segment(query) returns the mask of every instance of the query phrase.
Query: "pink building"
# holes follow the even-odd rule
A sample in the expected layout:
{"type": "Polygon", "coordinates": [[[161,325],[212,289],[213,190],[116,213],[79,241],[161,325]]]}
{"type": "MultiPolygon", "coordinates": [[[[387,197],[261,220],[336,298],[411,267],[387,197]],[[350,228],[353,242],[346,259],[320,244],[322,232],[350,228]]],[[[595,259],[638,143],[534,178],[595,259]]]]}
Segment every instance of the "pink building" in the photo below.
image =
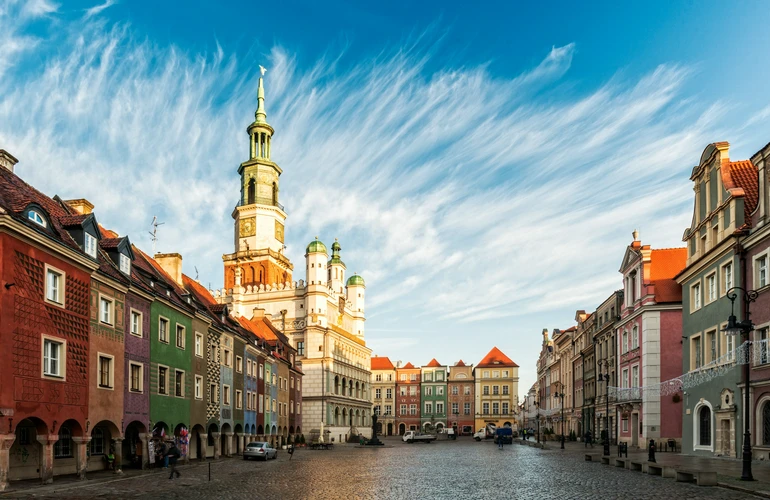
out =
{"type": "Polygon", "coordinates": [[[624,282],[624,296],[616,331],[619,357],[618,372],[618,384],[621,389],[617,402],[618,440],[634,447],[645,447],[649,440],[682,439],[682,407],[681,398],[660,395],[655,390],[641,391],[640,387],[654,387],[661,382],[679,376],[682,370],[682,299],[681,286],[673,279],[686,265],[686,248],[678,248],[654,250],[639,241],[638,232],[634,230],[634,241],[628,246],[620,269],[624,282]]]}

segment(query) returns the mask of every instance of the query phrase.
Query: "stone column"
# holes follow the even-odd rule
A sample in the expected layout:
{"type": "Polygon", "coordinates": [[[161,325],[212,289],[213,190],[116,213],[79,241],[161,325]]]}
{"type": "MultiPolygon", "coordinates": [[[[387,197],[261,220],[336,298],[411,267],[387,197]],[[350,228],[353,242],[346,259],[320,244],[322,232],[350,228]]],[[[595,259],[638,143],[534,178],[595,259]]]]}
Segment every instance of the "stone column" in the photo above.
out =
{"type": "Polygon", "coordinates": [[[138,436],[141,442],[142,455],[141,456],[141,467],[143,471],[149,469],[149,456],[148,437],[148,433],[139,433],[138,436]]]}
{"type": "Polygon", "coordinates": [[[198,458],[200,461],[207,459],[207,443],[208,433],[199,433],[198,438],[200,445],[200,450],[201,452],[198,458]]]}
{"type": "Polygon", "coordinates": [[[115,467],[114,474],[122,474],[122,458],[123,460],[122,448],[123,438],[113,438],[112,441],[115,450],[114,454],[115,458],[115,467]]]}
{"type": "Polygon", "coordinates": [[[9,484],[8,478],[10,465],[10,458],[9,453],[15,439],[15,434],[0,434],[0,492],[4,491],[8,488],[9,484]]]}
{"type": "Polygon", "coordinates": [[[90,437],[72,437],[72,440],[75,444],[75,453],[74,453],[76,464],[76,472],[80,480],[86,479],[86,474],[88,466],[88,457],[87,448],[92,438],[90,437]]]}
{"type": "Polygon", "coordinates": [[[45,484],[49,484],[53,482],[53,463],[54,457],[53,446],[58,440],[58,434],[52,434],[50,435],[38,435],[36,438],[41,445],[39,465],[40,467],[40,477],[44,485],[45,484]]]}
{"type": "Polygon", "coordinates": [[[232,455],[233,441],[233,432],[226,432],[224,433],[225,437],[225,449],[221,452],[227,457],[231,457],[232,455]]]}
{"type": "Polygon", "coordinates": [[[220,448],[221,444],[220,439],[220,433],[218,432],[212,432],[211,434],[214,441],[214,459],[216,460],[220,458],[221,452],[220,448]]]}

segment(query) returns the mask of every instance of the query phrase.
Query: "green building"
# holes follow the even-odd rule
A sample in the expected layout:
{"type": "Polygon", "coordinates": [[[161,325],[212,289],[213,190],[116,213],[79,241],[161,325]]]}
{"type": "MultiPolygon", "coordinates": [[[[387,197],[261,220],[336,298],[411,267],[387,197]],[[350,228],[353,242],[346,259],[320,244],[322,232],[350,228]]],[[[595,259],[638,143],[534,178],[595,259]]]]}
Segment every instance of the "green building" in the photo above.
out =
{"type": "Polygon", "coordinates": [[[430,361],[428,365],[421,367],[421,427],[423,431],[435,432],[439,432],[445,429],[447,425],[447,399],[448,367],[440,364],[435,358],[430,361]]]}

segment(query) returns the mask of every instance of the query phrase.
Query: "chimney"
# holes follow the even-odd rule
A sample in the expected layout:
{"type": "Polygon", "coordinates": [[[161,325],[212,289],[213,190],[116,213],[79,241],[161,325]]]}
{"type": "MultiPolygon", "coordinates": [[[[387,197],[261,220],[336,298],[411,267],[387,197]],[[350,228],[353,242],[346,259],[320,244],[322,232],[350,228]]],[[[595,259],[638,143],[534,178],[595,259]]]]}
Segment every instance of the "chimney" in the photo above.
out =
{"type": "Polygon", "coordinates": [[[0,167],[6,168],[8,170],[13,173],[14,171],[14,167],[18,162],[18,160],[4,149],[0,149],[0,167]]]}
{"type": "Polygon", "coordinates": [[[165,272],[170,275],[179,286],[183,286],[182,273],[182,256],[177,253],[173,253],[161,254],[159,253],[154,255],[154,260],[158,263],[165,272]]]}
{"type": "Polygon", "coordinates": [[[251,319],[254,320],[263,318],[265,315],[265,309],[264,309],[257,307],[253,308],[253,315],[251,319]]]}
{"type": "Polygon", "coordinates": [[[87,215],[92,213],[94,205],[85,199],[75,199],[71,200],[65,200],[65,203],[82,215],[87,215]]]}
{"type": "Polygon", "coordinates": [[[633,239],[634,243],[635,242],[639,241],[639,234],[638,230],[635,229],[632,233],[633,239]]]}

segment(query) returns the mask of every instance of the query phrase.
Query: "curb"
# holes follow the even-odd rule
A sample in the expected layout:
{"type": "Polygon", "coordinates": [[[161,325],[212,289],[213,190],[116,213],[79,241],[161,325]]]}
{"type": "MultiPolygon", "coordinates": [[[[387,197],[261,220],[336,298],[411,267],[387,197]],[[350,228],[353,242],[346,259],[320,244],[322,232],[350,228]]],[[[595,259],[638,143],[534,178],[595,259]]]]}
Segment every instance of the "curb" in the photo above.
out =
{"type": "Polygon", "coordinates": [[[734,490],[742,493],[765,498],[770,498],[770,492],[761,491],[757,491],[727,483],[718,482],[717,486],[722,488],[734,490]]]}

